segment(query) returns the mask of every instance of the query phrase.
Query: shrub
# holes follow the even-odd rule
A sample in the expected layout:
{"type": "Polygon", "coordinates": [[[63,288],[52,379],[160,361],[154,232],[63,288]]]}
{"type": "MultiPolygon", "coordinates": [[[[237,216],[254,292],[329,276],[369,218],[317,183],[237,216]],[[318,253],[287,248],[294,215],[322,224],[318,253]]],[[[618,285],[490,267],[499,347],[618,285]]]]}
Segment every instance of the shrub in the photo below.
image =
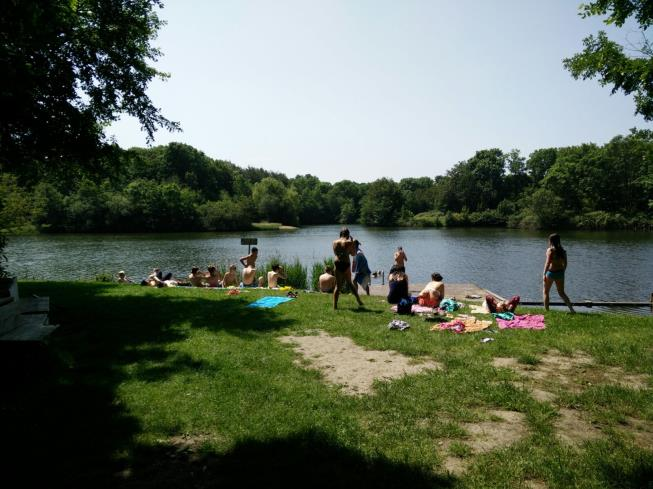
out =
{"type": "Polygon", "coordinates": [[[114,277],[109,273],[103,272],[101,273],[96,275],[95,277],[95,281],[98,282],[110,282],[114,281],[114,277]]]}
{"type": "Polygon", "coordinates": [[[280,280],[280,284],[287,285],[297,289],[306,289],[308,285],[307,268],[301,264],[298,258],[297,258],[290,264],[283,262],[279,257],[272,257],[269,261],[264,264],[263,271],[264,282],[267,286],[267,273],[272,270],[272,266],[277,264],[281,266],[283,269],[287,278],[284,280],[280,280]]]}

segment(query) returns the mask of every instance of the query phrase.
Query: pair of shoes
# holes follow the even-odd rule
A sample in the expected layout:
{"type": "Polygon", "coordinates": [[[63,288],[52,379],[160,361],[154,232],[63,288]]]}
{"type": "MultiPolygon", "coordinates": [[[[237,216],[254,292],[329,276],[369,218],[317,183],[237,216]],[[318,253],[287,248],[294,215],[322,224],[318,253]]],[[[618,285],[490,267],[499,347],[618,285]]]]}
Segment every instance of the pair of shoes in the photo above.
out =
{"type": "Polygon", "coordinates": [[[289,291],[287,294],[288,297],[293,298],[297,298],[298,294],[298,293],[293,291],[289,291]]]}

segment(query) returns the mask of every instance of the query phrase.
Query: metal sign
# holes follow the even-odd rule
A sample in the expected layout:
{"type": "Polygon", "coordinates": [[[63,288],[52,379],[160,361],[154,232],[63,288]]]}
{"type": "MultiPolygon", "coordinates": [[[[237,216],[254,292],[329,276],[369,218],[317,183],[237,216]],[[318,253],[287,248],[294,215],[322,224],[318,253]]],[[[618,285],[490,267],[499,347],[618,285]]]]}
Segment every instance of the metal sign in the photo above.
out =
{"type": "Polygon", "coordinates": [[[257,238],[241,238],[241,245],[256,245],[257,243],[257,238]]]}

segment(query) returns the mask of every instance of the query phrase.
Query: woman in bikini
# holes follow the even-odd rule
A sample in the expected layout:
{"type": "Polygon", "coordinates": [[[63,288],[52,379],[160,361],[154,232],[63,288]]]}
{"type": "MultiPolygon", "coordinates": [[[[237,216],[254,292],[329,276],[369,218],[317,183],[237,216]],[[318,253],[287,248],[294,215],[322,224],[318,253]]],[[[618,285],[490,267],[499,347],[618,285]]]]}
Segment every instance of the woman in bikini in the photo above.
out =
{"type": "Polygon", "coordinates": [[[348,284],[360,307],[363,304],[352,282],[350,256],[356,256],[356,250],[355,243],[350,235],[349,229],[345,227],[340,232],[339,238],[333,242],[333,249],[335,256],[335,261],[334,259],[336,284],[333,296],[333,308],[337,309],[338,298],[345,283],[348,284]]]}
{"type": "Polygon", "coordinates": [[[558,293],[572,313],[576,313],[569,298],[564,291],[564,277],[567,264],[567,254],[561,244],[559,235],[557,233],[549,235],[549,246],[546,252],[546,256],[543,279],[544,285],[543,293],[544,297],[544,308],[549,311],[550,296],[549,295],[551,288],[554,282],[558,293]]]}

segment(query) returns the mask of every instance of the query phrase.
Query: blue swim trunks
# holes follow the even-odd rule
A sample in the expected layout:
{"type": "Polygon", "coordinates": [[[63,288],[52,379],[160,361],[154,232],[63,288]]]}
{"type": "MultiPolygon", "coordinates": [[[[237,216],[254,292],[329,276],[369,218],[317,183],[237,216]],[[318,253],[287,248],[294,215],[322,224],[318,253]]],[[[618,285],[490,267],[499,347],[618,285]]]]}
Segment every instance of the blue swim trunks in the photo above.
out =
{"type": "Polygon", "coordinates": [[[258,287],[258,283],[255,281],[250,284],[242,284],[241,287],[246,288],[254,288],[258,287]]]}
{"type": "Polygon", "coordinates": [[[552,280],[564,280],[565,271],[564,270],[560,270],[558,271],[547,271],[545,275],[546,275],[546,277],[552,280]]]}

